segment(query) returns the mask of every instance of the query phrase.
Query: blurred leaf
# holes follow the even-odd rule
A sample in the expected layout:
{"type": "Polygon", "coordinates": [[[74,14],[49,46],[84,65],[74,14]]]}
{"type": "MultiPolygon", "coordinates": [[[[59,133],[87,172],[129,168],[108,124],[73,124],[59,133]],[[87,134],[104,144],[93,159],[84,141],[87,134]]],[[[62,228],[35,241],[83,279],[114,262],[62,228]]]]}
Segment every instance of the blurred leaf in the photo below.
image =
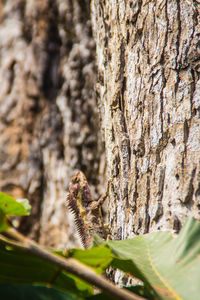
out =
{"type": "Polygon", "coordinates": [[[102,293],[97,294],[92,296],[87,297],[86,300],[113,300],[113,298],[112,298],[106,294],[102,293]]]}
{"type": "MultiPolygon", "coordinates": [[[[154,294],[156,293],[149,293],[148,290],[146,290],[144,286],[138,285],[134,286],[132,286],[124,288],[134,293],[135,294],[145,298],[149,300],[158,300],[158,297],[154,294]]],[[[104,293],[100,293],[95,295],[87,297],[86,299],[89,300],[110,300],[114,299],[104,293]]]]}
{"type": "Polygon", "coordinates": [[[42,300],[74,300],[78,298],[75,298],[71,295],[61,291],[57,290],[56,289],[43,286],[26,285],[16,284],[0,284],[0,291],[1,299],[12,300],[42,300]]]}
{"type": "Polygon", "coordinates": [[[106,244],[105,243],[105,241],[100,237],[96,234],[94,234],[93,237],[94,238],[92,247],[96,247],[102,245],[106,244]]]}
{"type": "Polygon", "coordinates": [[[110,263],[113,258],[111,251],[107,246],[102,246],[98,247],[85,250],[79,249],[70,249],[68,253],[69,257],[72,257],[89,266],[95,270],[98,274],[102,274],[110,263]]]}
{"type": "Polygon", "coordinates": [[[0,238],[0,283],[18,283],[29,284],[33,283],[48,284],[48,285],[65,291],[78,297],[85,297],[93,294],[93,290],[92,286],[75,276],[67,273],[54,265],[33,255],[14,249],[9,246],[5,246],[0,238]]]}
{"type": "Polygon", "coordinates": [[[146,287],[141,285],[137,285],[135,286],[131,286],[127,288],[130,292],[131,291],[135,294],[145,298],[149,300],[158,300],[157,294],[153,291],[155,290],[150,290],[146,287]]]}
{"type": "Polygon", "coordinates": [[[28,199],[16,199],[17,202],[22,204],[26,210],[27,211],[27,215],[30,215],[31,211],[31,205],[29,203],[28,199]]]}
{"type": "Polygon", "coordinates": [[[0,232],[6,231],[9,227],[9,225],[6,217],[3,213],[1,209],[0,210],[0,232]]]}
{"type": "Polygon", "coordinates": [[[9,216],[25,216],[30,214],[31,208],[27,199],[19,199],[17,200],[15,199],[11,196],[7,194],[0,192],[0,232],[7,230],[9,228],[8,217],[9,216]]]}
{"type": "Polygon", "coordinates": [[[142,236],[138,236],[132,239],[121,241],[110,241],[106,243],[110,248],[115,257],[111,264],[114,268],[118,268],[133,275],[143,281],[148,287],[149,285],[154,289],[161,299],[199,299],[200,291],[200,223],[192,218],[188,218],[183,227],[180,233],[177,237],[173,237],[169,232],[155,232],[142,236]]]}
{"type": "Polygon", "coordinates": [[[0,192],[0,210],[4,215],[15,216],[22,216],[29,215],[30,213],[31,206],[29,204],[27,199],[21,199],[17,200],[11,196],[7,194],[0,192]]]}

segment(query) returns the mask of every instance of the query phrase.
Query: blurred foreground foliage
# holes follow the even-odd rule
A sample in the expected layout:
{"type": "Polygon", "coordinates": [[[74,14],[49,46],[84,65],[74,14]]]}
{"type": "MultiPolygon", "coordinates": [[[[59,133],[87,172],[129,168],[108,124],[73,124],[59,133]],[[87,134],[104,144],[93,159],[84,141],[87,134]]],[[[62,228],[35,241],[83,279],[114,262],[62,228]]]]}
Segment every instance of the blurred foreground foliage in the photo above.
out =
{"type": "MultiPolygon", "coordinates": [[[[73,258],[91,268],[98,274],[103,274],[108,267],[121,270],[131,276],[140,280],[143,284],[127,288],[134,293],[147,299],[200,299],[200,223],[196,220],[192,218],[188,218],[178,236],[174,236],[169,232],[156,232],[126,240],[120,241],[109,241],[105,242],[95,235],[92,249],[83,250],[81,249],[72,249],[64,252],[47,249],[53,254],[68,258],[73,258]]],[[[27,299],[41,300],[90,299],[102,299],[104,300],[112,298],[103,293],[94,295],[94,291],[93,286],[80,278],[65,271],[54,264],[27,251],[25,247],[21,246],[14,242],[9,240],[7,233],[11,225],[10,216],[20,216],[29,215],[31,207],[26,199],[17,200],[10,196],[4,193],[0,193],[0,294],[2,299],[14,299],[18,300],[27,299]]]]}

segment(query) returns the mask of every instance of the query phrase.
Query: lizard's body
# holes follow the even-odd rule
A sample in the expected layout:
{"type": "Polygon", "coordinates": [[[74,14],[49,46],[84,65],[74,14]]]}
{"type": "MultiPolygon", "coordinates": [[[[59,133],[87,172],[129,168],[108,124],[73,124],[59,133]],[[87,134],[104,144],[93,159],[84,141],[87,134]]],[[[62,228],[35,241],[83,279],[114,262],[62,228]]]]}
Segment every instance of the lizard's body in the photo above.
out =
{"type": "Polygon", "coordinates": [[[85,248],[89,248],[92,244],[93,239],[92,236],[96,232],[101,238],[106,239],[108,234],[108,232],[105,228],[102,217],[101,211],[101,207],[107,196],[101,198],[97,201],[93,200],[91,194],[90,188],[86,178],[84,174],[80,171],[75,175],[73,176],[71,181],[69,185],[69,192],[67,198],[67,205],[71,212],[74,214],[75,222],[77,229],[83,245],[85,248]]]}

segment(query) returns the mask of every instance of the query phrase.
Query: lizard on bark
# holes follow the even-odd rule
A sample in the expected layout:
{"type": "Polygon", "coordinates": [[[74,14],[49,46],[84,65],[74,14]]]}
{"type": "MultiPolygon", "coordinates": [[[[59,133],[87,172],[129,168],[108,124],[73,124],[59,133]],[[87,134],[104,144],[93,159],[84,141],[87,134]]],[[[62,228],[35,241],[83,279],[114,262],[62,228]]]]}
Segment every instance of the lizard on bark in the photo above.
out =
{"type": "Polygon", "coordinates": [[[103,197],[96,201],[92,199],[92,197],[88,182],[83,172],[79,171],[78,173],[73,176],[71,181],[69,185],[69,192],[67,198],[67,205],[70,211],[73,213],[77,230],[79,234],[82,244],[84,248],[88,248],[92,245],[93,239],[92,235],[95,233],[99,235],[102,238],[106,240],[108,234],[108,230],[106,225],[104,225],[101,210],[101,208],[108,195],[108,193],[103,197]]]}

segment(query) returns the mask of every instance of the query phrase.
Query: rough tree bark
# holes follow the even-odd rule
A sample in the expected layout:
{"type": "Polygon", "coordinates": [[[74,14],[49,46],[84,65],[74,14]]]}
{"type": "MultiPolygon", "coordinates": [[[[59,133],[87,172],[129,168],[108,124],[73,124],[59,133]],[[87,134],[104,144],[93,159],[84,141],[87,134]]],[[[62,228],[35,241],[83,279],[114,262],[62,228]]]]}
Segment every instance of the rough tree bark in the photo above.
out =
{"type": "Polygon", "coordinates": [[[0,80],[1,84],[0,95],[0,189],[17,197],[27,197],[31,202],[33,208],[31,217],[23,218],[20,223],[19,229],[43,244],[56,247],[80,245],[74,234],[73,218],[66,211],[65,205],[66,191],[71,176],[79,169],[83,170],[93,188],[94,194],[99,194],[105,177],[96,175],[105,173],[105,167],[103,146],[100,141],[100,134],[96,101],[94,90],[95,76],[95,45],[92,36],[90,16],[89,1],[53,0],[36,1],[26,0],[7,0],[0,2],[0,80]]]}
{"type": "Polygon", "coordinates": [[[98,80],[98,90],[102,123],[102,129],[105,142],[107,169],[109,176],[112,180],[108,205],[109,219],[113,239],[123,239],[155,230],[169,230],[179,231],[187,216],[193,216],[200,220],[200,114],[200,83],[199,79],[200,65],[200,46],[199,42],[200,30],[200,6],[197,1],[146,1],[136,0],[132,1],[114,0],[107,1],[93,0],[91,6],[92,10],[91,15],[97,50],[98,80]]]}
{"type": "Polygon", "coordinates": [[[199,37],[200,29],[198,1],[131,1],[115,0],[105,1],[91,0],[91,15],[96,46],[96,58],[98,70],[97,94],[100,118],[101,131],[106,151],[106,165],[104,161],[104,154],[98,122],[98,111],[94,93],[95,75],[94,59],[95,55],[95,47],[91,33],[89,1],[62,0],[52,1],[8,0],[1,2],[0,11],[1,22],[0,31],[0,80],[1,84],[0,99],[0,159],[1,163],[0,184],[1,189],[16,196],[27,197],[33,202],[33,216],[21,222],[20,229],[30,234],[44,244],[52,246],[74,242],[72,218],[66,215],[64,207],[65,191],[72,173],[79,169],[85,172],[96,194],[103,193],[105,186],[105,173],[111,180],[110,190],[106,208],[113,239],[122,239],[154,230],[167,229],[178,231],[187,216],[191,215],[199,219],[200,197],[199,169],[200,147],[199,115],[200,99],[199,67],[200,55],[199,37]]]}

